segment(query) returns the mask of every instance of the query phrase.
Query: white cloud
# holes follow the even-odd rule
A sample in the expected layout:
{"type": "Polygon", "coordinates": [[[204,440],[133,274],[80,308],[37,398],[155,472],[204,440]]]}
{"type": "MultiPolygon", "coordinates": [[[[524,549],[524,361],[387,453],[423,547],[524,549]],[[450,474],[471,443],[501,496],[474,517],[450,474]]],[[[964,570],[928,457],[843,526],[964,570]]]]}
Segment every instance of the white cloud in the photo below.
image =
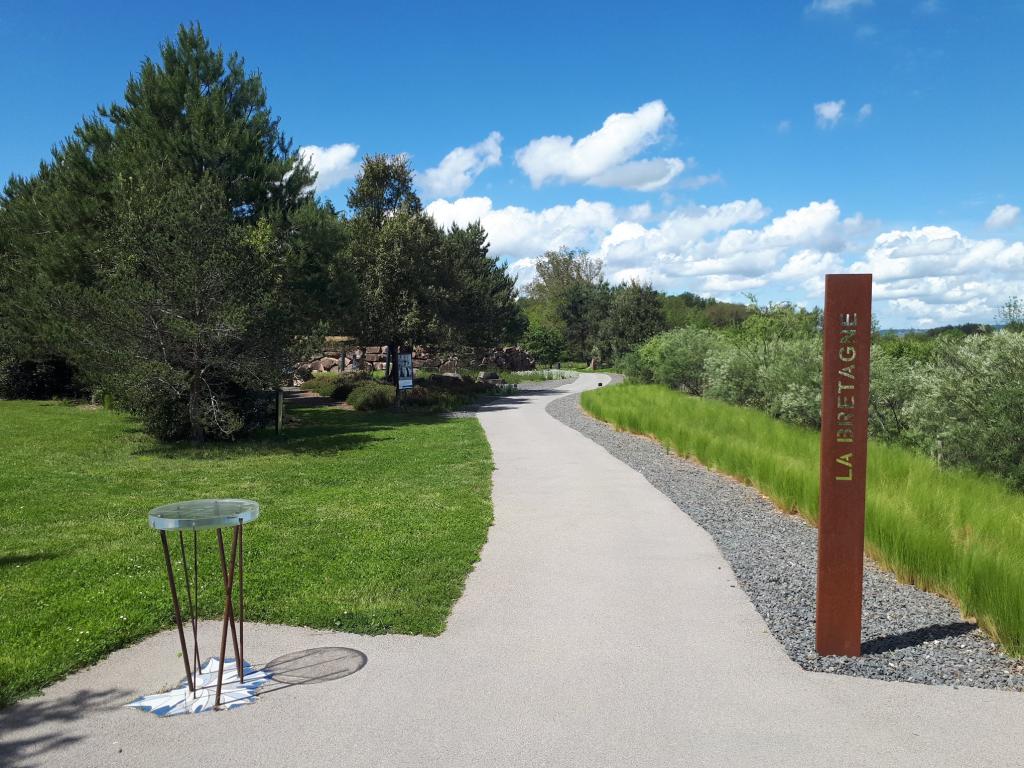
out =
{"type": "Polygon", "coordinates": [[[722,176],[718,173],[701,175],[681,179],[679,186],[686,189],[699,189],[706,186],[722,182],[722,176]]]}
{"type": "Polygon", "coordinates": [[[1008,242],[998,239],[974,240],[947,226],[926,226],[909,230],[894,230],[879,234],[862,258],[851,265],[850,270],[874,274],[874,299],[892,315],[906,318],[910,324],[924,325],[926,320],[936,324],[976,321],[989,322],[1008,296],[1024,293],[1024,242],[1008,242]]]}
{"type": "Polygon", "coordinates": [[[1009,227],[1016,223],[1020,214],[1021,209],[1017,206],[1009,204],[1002,204],[995,207],[986,219],[985,226],[990,229],[1000,229],[1009,227]]]}
{"type": "Polygon", "coordinates": [[[620,187],[648,191],[664,186],[684,170],[686,164],[680,158],[666,157],[634,159],[638,154],[662,140],[673,119],[663,101],[657,100],[644,104],[633,113],[615,113],[606,118],[601,128],[577,140],[570,136],[547,136],[532,140],[516,152],[516,161],[536,189],[547,182],[578,183],[604,187],[620,187]]]}
{"type": "Polygon", "coordinates": [[[808,10],[826,13],[839,14],[843,14],[848,12],[856,6],[867,6],[872,4],[872,0],[815,0],[808,6],[808,10]]]}
{"type": "Polygon", "coordinates": [[[816,117],[818,126],[823,129],[832,128],[838,123],[842,116],[845,104],[845,100],[838,100],[822,102],[814,105],[814,110],[816,117]]]}
{"type": "Polygon", "coordinates": [[[787,119],[782,119],[777,125],[777,132],[781,134],[786,134],[790,132],[791,128],[791,121],[787,119]]]}
{"type": "Polygon", "coordinates": [[[859,121],[863,121],[872,115],[873,111],[873,106],[869,103],[865,103],[859,108],[857,116],[859,121]]]}
{"type": "Polygon", "coordinates": [[[602,187],[618,187],[643,191],[652,191],[665,185],[685,169],[685,162],[678,158],[654,158],[628,162],[608,169],[587,179],[585,183],[602,187]]]}
{"type": "Polygon", "coordinates": [[[465,192],[482,172],[488,168],[500,164],[502,153],[501,147],[502,135],[494,130],[483,141],[468,147],[456,147],[444,157],[438,166],[430,168],[423,172],[419,181],[428,199],[432,198],[458,196],[465,192]]]}
{"type": "Polygon", "coordinates": [[[344,181],[354,178],[359,169],[358,152],[358,145],[347,143],[341,143],[326,147],[311,145],[300,147],[298,151],[301,156],[310,161],[313,167],[317,172],[317,179],[314,186],[318,192],[323,192],[336,186],[344,181]]]}
{"type": "MultiPolygon", "coordinates": [[[[516,205],[495,209],[489,197],[468,197],[452,201],[436,200],[427,206],[426,210],[440,225],[458,224],[462,226],[479,220],[487,232],[492,254],[507,260],[513,272],[519,276],[521,283],[532,279],[534,260],[548,250],[555,250],[562,246],[575,247],[587,247],[613,228],[619,216],[610,203],[579,200],[573,205],[559,205],[536,212],[516,205]]],[[[635,212],[643,214],[643,209],[635,212]]]]}
{"type": "Polygon", "coordinates": [[[762,299],[790,300],[807,306],[821,305],[825,273],[848,271],[873,273],[876,313],[885,327],[903,327],[990,320],[1009,295],[1024,295],[1024,242],[995,239],[972,240],[951,227],[933,226],[877,233],[877,224],[858,214],[844,215],[835,200],[813,201],[774,216],[759,199],[737,200],[716,205],[692,205],[655,212],[649,204],[619,209],[609,203],[583,200],[539,210],[513,206],[495,208],[489,197],[466,197],[454,201],[436,200],[426,208],[442,225],[480,220],[488,233],[492,254],[506,260],[522,282],[533,278],[535,261],[545,251],[563,246],[586,248],[606,263],[606,275],[614,282],[636,278],[672,292],[687,290],[724,299],[741,300],[743,292],[755,290],[762,299]]]}

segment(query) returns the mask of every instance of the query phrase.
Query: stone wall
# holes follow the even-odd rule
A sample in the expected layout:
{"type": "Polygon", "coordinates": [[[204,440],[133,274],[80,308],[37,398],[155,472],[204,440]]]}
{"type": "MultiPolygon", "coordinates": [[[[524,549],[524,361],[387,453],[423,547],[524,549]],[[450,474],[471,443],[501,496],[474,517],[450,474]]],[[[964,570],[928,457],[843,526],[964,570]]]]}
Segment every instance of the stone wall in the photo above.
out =
{"type": "MultiPolygon", "coordinates": [[[[533,370],[535,366],[534,360],[523,350],[517,347],[510,347],[487,349],[469,349],[456,352],[444,352],[426,347],[418,346],[413,349],[414,369],[423,371],[454,372],[460,368],[508,370],[512,371],[533,370]]],[[[382,370],[386,368],[387,351],[386,346],[374,345],[362,346],[352,337],[326,337],[324,347],[310,358],[296,365],[295,378],[299,383],[317,372],[354,370],[382,370]]]]}

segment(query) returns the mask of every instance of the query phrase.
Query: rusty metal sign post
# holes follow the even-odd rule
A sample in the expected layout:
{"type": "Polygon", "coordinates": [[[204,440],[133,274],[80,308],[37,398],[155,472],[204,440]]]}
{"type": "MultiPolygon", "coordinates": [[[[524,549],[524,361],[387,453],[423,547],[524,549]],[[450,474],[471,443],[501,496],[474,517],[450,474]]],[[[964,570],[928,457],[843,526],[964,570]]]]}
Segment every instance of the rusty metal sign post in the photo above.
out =
{"type": "Polygon", "coordinates": [[[821,655],[859,656],[861,652],[861,629],[870,348],[871,344],[871,275],[827,275],[825,285],[822,417],[820,460],[819,533],[816,627],[816,650],[821,655]]]}

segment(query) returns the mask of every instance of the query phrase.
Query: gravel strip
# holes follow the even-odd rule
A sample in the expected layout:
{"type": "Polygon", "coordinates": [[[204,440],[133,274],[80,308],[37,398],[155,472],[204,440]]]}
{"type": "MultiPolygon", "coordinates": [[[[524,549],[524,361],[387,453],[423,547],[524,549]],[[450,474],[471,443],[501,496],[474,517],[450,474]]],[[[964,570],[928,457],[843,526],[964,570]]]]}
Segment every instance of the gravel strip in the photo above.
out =
{"type": "Polygon", "coordinates": [[[893,575],[879,569],[870,559],[865,561],[862,657],[819,657],[814,650],[814,630],[817,530],[798,516],[786,514],[752,488],[671,453],[654,440],[619,431],[589,416],[579,406],[579,394],[556,399],[546,409],[553,417],[581,433],[636,470],[709,533],[736,574],[737,580],[788,655],[806,670],[910,682],[1024,691],[1024,661],[1006,656],[993,641],[943,598],[897,582],[893,575]]]}

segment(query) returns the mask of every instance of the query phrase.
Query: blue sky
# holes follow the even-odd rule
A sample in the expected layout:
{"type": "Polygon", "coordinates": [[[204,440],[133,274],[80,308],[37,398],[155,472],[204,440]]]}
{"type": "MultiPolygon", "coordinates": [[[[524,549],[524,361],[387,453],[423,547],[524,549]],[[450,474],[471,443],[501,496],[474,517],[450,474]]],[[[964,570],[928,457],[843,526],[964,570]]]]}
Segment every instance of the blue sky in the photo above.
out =
{"type": "Polygon", "coordinates": [[[1021,149],[1024,104],[1018,43],[1024,30],[1024,3],[944,0],[806,0],[802,2],[572,3],[202,4],[0,3],[0,45],[7,63],[1,75],[6,118],[0,125],[0,174],[28,174],[84,113],[120,97],[127,78],[182,21],[198,20],[216,44],[241,52],[262,74],[284,129],[321,167],[321,194],[341,202],[359,157],[366,152],[408,152],[430,211],[444,223],[481,217],[496,252],[526,281],[537,254],[557,245],[584,247],[604,258],[609,278],[643,278],[668,291],[688,290],[734,299],[751,290],[760,298],[819,304],[824,272],[871,270],[875,275],[876,308],[885,326],[991,320],[1000,302],[1024,292],[1024,160],[1021,149]]]}

